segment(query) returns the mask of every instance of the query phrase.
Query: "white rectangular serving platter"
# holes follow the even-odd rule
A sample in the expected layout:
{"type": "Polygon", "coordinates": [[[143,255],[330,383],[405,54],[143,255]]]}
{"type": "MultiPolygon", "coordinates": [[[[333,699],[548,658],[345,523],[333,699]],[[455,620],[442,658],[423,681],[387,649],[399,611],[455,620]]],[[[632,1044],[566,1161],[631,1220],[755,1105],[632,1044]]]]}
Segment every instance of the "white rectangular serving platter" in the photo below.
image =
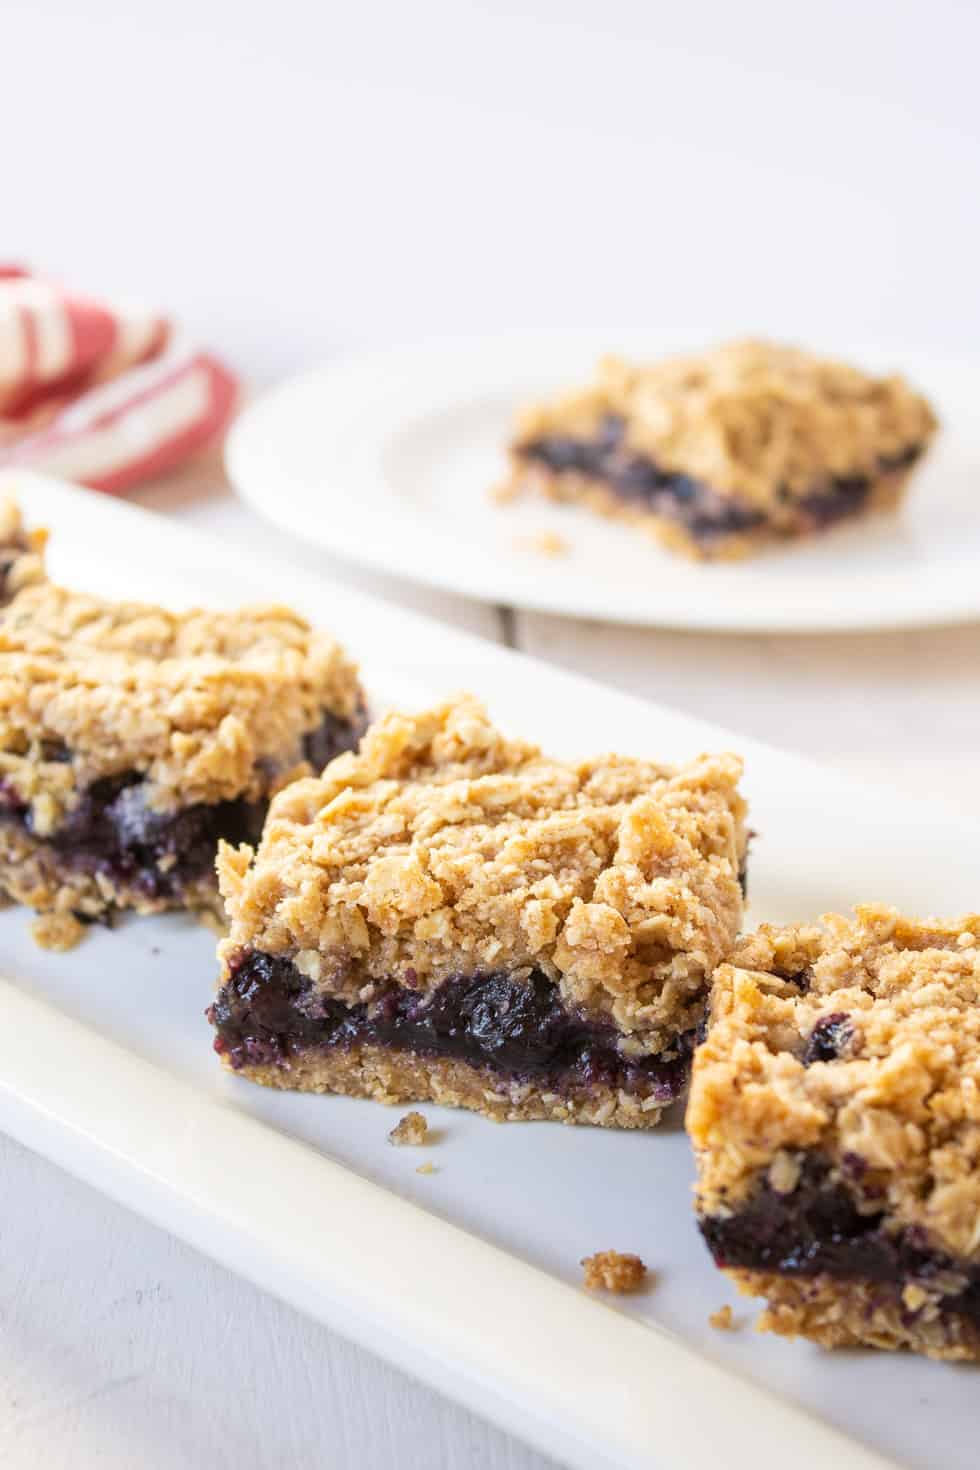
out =
{"type": "MultiPolygon", "coordinates": [[[[425,1108],[436,1139],[425,1151],[390,1148],[385,1136],[399,1114],[367,1102],[267,1093],[219,1069],[203,1014],[214,984],[213,938],[181,917],[128,921],[112,932],[94,931],[74,953],[58,956],[33,947],[23,911],[7,910],[0,918],[0,1126],[15,1137],[279,1296],[571,1466],[749,1470],[782,1460],[800,1470],[915,1466],[952,1470],[976,1465],[975,1372],[904,1356],[823,1352],[752,1332],[753,1306],[730,1293],[700,1243],[690,1211],[691,1159],[679,1116],[649,1136],[534,1124],[498,1126],[468,1114],[425,1108]],[[607,1305],[581,1290],[580,1257],[607,1248],[641,1253],[656,1278],[650,1292],[607,1305]],[[713,1331],[706,1319],[727,1300],[743,1326],[732,1334],[713,1331]]],[[[56,578],[96,591],[181,604],[285,600],[336,633],[361,661],[375,711],[395,702],[418,706],[462,687],[479,692],[501,724],[569,757],[610,748],[674,759],[714,747],[742,750],[756,838],[750,876],[753,921],[803,919],[862,900],[882,900],[917,913],[954,913],[978,907],[980,826],[903,798],[868,790],[795,758],[669,710],[636,700],[278,564],[244,564],[219,543],[110,499],[32,477],[7,474],[0,489],[17,493],[30,520],[52,526],[50,565],[56,578]]]]}

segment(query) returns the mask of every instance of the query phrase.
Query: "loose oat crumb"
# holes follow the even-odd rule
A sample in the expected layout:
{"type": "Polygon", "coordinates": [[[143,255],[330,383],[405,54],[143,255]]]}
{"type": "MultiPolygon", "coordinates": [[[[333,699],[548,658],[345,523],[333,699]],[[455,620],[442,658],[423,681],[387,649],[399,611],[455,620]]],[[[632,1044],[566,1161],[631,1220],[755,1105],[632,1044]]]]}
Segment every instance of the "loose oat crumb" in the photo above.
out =
{"type": "Polygon", "coordinates": [[[736,1329],[737,1325],[730,1305],[725,1304],[709,1316],[708,1321],[711,1327],[720,1331],[732,1331],[736,1329]]]}
{"type": "Polygon", "coordinates": [[[428,1125],[424,1116],[416,1111],[409,1111],[388,1134],[388,1141],[395,1146],[411,1146],[424,1144],[428,1137],[428,1125]]]}
{"type": "Polygon", "coordinates": [[[519,549],[532,551],[545,556],[552,557],[568,555],[571,547],[564,537],[553,531],[542,531],[530,536],[518,538],[515,544],[519,549]]]}
{"type": "Polygon", "coordinates": [[[628,1293],[638,1290],[644,1282],[647,1275],[647,1268],[638,1255],[609,1250],[584,1258],[581,1262],[584,1272],[584,1286],[589,1290],[602,1289],[617,1293],[628,1293]]]}
{"type": "Polygon", "coordinates": [[[30,930],[33,940],[39,947],[58,952],[66,952],[77,946],[86,934],[86,926],[70,913],[45,913],[35,919],[30,930]]]}
{"type": "Polygon", "coordinates": [[[430,1175],[436,1172],[435,1166],[429,1161],[427,1161],[418,1166],[415,1172],[421,1175],[430,1175]]]}

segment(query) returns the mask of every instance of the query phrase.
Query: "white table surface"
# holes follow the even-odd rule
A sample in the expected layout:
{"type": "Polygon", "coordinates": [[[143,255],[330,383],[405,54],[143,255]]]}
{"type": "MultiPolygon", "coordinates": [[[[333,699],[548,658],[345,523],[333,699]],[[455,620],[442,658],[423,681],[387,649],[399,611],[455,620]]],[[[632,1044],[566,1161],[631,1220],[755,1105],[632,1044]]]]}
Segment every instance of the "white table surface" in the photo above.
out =
{"type": "MultiPolygon", "coordinates": [[[[650,4],[643,0],[540,0],[532,7],[473,0],[365,0],[361,5],[184,0],[134,6],[121,0],[10,0],[4,13],[2,110],[15,143],[4,159],[4,248],[85,288],[140,294],[169,307],[258,384],[347,347],[485,327],[663,321],[703,336],[749,331],[975,350],[980,337],[978,157],[980,8],[953,0],[923,6],[898,0],[831,0],[810,9],[760,0],[650,4]]],[[[338,1470],[546,1470],[543,1459],[342,1342],[2,1138],[0,1142],[0,1460],[5,1469],[284,1470],[316,1465],[338,1470]]],[[[137,498],[239,542],[257,573],[270,546],[321,572],[603,679],[887,783],[980,813],[980,629],[815,639],[665,635],[500,611],[344,568],[257,523],[205,468],[137,498]]]]}

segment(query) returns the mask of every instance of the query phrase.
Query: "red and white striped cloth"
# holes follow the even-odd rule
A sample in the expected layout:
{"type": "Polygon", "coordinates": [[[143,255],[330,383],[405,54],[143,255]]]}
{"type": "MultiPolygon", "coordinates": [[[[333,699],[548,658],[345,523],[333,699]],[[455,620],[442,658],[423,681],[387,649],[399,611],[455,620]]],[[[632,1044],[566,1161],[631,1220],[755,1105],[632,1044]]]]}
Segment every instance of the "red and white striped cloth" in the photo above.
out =
{"type": "Polygon", "coordinates": [[[212,355],[175,344],[169,319],[138,308],[105,303],[72,294],[19,268],[0,266],[0,468],[19,466],[60,475],[116,494],[173,468],[221,434],[233,414],[238,388],[235,377],[212,355]]]}

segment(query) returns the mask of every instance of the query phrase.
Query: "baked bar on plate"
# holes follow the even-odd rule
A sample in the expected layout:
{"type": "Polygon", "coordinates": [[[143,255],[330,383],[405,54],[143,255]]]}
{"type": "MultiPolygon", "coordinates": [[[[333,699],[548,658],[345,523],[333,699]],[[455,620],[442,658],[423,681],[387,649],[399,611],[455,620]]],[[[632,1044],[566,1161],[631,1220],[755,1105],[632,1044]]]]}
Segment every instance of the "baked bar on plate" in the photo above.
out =
{"type": "Polygon", "coordinates": [[[0,892],[39,911],[96,920],[124,908],[144,913],[182,907],[221,913],[213,864],[219,837],[238,842],[258,836],[271,793],[293,774],[307,775],[356,742],[365,725],[363,697],[355,669],[336,643],[284,607],[253,607],[234,612],[193,611],[177,614],[150,605],[110,602],[44,582],[21,589],[0,613],[0,892]]]}
{"type": "Polygon", "coordinates": [[[919,922],[870,905],[851,918],[827,916],[820,927],[764,928],[744,939],[714,977],[707,1038],[695,1055],[687,1123],[700,1166],[697,1205],[701,1229],[716,1260],[744,1291],[769,1301],[760,1326],[788,1336],[802,1334],[827,1347],[858,1345],[912,1349],[937,1358],[980,1359],[980,916],[919,922]]]}
{"type": "Polygon", "coordinates": [[[318,779],[296,782],[274,799],[259,848],[222,846],[218,872],[231,922],[216,999],[210,1012],[218,1055],[239,1074],[273,1087],[352,1094],[392,1102],[427,1100],[470,1108],[499,1119],[548,1119],[650,1128],[686,1082],[694,1030],[701,1019],[708,975],[733,944],[741,918],[740,868],[746,851],[738,758],[706,755],[678,767],[612,755],[574,763],[549,759],[534,745],[502,735],[476,700],[462,696],[419,715],[391,714],[371,727],[356,753],[337,758],[318,779]]]}
{"type": "Polygon", "coordinates": [[[639,367],[612,356],[601,361],[594,384],[523,411],[512,447],[512,491],[528,486],[558,500],[573,501],[634,524],[674,550],[699,559],[740,557],[774,541],[807,537],[827,528],[897,504],[911,472],[929,444],[938,425],[928,402],[898,377],[873,377],[851,366],[789,347],[760,341],[744,341],[639,367]]]}

